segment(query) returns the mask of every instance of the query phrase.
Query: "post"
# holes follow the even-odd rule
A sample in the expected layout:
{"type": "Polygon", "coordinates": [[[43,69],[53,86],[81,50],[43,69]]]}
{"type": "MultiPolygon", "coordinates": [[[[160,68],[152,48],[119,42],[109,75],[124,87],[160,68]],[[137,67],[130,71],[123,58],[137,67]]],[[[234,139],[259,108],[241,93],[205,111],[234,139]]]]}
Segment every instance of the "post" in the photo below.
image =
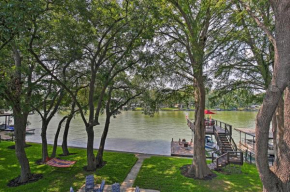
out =
{"type": "Polygon", "coordinates": [[[227,131],[227,124],[225,124],[225,136],[227,133],[226,134],[227,131]]]}
{"type": "Polygon", "coordinates": [[[243,152],[240,152],[241,160],[241,165],[243,165],[243,152]]]}
{"type": "Polygon", "coordinates": [[[250,163],[252,163],[252,160],[251,162],[252,158],[252,153],[250,151],[250,163]]]}
{"type": "Polygon", "coordinates": [[[214,154],[212,152],[212,164],[214,160],[214,154]]]}
{"type": "Polygon", "coordinates": [[[216,160],[216,169],[218,169],[218,157],[216,160]]]}
{"type": "Polygon", "coordinates": [[[225,153],[227,154],[227,162],[229,165],[229,152],[225,153]]]}

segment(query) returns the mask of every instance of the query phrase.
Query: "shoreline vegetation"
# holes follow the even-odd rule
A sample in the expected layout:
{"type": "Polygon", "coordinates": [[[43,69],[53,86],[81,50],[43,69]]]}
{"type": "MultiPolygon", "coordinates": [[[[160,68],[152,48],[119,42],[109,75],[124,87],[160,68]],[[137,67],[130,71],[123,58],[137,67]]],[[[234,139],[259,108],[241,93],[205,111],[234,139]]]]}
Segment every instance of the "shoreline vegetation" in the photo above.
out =
{"type": "MultiPolygon", "coordinates": [[[[208,109],[211,111],[258,111],[258,109],[254,108],[253,109],[243,108],[240,108],[236,109],[208,109]]],[[[181,108],[183,109],[179,108],[172,108],[166,107],[168,108],[161,108],[158,110],[163,111],[194,111],[194,108],[181,108]]],[[[133,108],[132,111],[143,111],[143,108],[139,107],[135,107],[137,108],[133,108]]],[[[130,109],[131,110],[126,110],[128,111],[132,110],[130,109]]]]}
{"type": "MultiPolygon", "coordinates": [[[[7,183],[16,177],[20,174],[14,150],[7,147],[14,145],[14,142],[2,141],[0,144],[0,150],[1,154],[0,161],[0,168],[2,177],[0,179],[0,191],[46,191],[68,191],[71,185],[76,192],[85,182],[85,175],[94,174],[96,182],[99,183],[105,178],[107,184],[112,184],[116,182],[122,183],[137,160],[134,154],[129,152],[119,152],[105,151],[104,155],[104,159],[108,163],[103,167],[92,172],[83,171],[83,168],[86,164],[86,148],[70,147],[70,151],[73,155],[56,157],[66,160],[77,160],[76,164],[71,168],[67,169],[54,168],[44,164],[38,165],[35,162],[41,158],[41,144],[33,143],[27,143],[32,146],[25,149],[27,153],[32,173],[42,174],[43,178],[36,182],[30,183],[16,187],[8,187],[7,183]]],[[[135,181],[134,186],[138,186],[141,188],[149,188],[168,192],[173,191],[177,192],[192,191],[212,191],[216,190],[229,191],[262,191],[262,185],[255,165],[245,164],[241,167],[237,166],[232,166],[223,170],[222,172],[214,172],[218,176],[211,181],[196,180],[184,177],[181,173],[180,169],[183,165],[190,164],[192,160],[189,158],[183,158],[155,155],[145,160],[135,181]]],[[[49,152],[52,152],[52,146],[49,144],[49,152]]],[[[60,148],[58,148],[57,154],[61,154],[60,148]]]]}

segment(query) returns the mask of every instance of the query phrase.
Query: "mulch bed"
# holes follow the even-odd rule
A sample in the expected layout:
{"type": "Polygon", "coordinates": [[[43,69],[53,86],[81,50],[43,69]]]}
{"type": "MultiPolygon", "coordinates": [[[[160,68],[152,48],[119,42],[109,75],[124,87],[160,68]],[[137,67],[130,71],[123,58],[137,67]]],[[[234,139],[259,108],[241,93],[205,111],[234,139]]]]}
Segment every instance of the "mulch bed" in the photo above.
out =
{"type": "MultiPolygon", "coordinates": [[[[9,149],[15,149],[15,145],[11,145],[11,146],[6,147],[9,149]]],[[[25,147],[25,148],[30,147],[33,145],[26,144],[25,147]]]]}
{"type": "Polygon", "coordinates": [[[20,176],[9,181],[7,185],[9,187],[16,187],[22,185],[26,185],[24,184],[35,182],[43,178],[43,175],[41,174],[30,174],[29,178],[27,182],[20,183],[19,180],[20,180],[20,176]]]}
{"type": "Polygon", "coordinates": [[[200,180],[211,180],[217,176],[217,175],[213,173],[211,174],[210,174],[204,178],[203,179],[197,178],[196,178],[194,174],[190,173],[189,172],[190,167],[191,169],[191,165],[185,165],[180,168],[181,172],[182,175],[186,177],[200,180]]]}

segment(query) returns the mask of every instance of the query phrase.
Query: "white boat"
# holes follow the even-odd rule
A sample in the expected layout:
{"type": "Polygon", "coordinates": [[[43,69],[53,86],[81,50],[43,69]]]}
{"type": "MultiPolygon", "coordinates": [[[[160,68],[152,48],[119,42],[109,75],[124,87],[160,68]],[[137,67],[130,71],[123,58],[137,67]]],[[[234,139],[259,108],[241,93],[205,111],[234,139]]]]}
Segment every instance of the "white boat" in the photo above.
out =
{"type": "Polygon", "coordinates": [[[216,145],[212,139],[212,137],[207,135],[205,137],[205,148],[210,149],[215,149],[216,147],[216,145]]]}

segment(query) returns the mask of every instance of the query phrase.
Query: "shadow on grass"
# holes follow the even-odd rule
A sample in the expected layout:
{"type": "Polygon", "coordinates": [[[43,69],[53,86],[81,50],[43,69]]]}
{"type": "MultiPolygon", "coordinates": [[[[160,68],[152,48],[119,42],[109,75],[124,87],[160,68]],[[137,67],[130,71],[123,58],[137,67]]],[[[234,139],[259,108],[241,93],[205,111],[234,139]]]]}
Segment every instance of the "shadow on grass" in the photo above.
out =
{"type": "MultiPolygon", "coordinates": [[[[86,157],[86,149],[69,148],[70,152],[75,154],[60,157],[61,159],[68,160],[76,160],[75,165],[71,168],[56,169],[45,164],[38,165],[34,162],[41,158],[41,145],[31,143],[31,147],[25,149],[30,165],[31,173],[36,174],[43,174],[43,178],[36,182],[11,188],[6,185],[12,179],[20,175],[20,168],[14,151],[7,148],[9,146],[13,144],[13,142],[0,142],[0,152],[1,156],[0,161],[0,169],[1,173],[0,180],[0,192],[4,192],[9,191],[14,192],[19,191],[23,192],[53,191],[68,191],[71,186],[73,187],[76,192],[85,182],[85,177],[90,173],[83,171],[82,167],[87,164],[86,157]]],[[[117,153],[111,152],[104,152],[104,159],[108,162],[106,166],[92,173],[96,174],[97,182],[100,183],[104,179],[106,179],[106,183],[111,184],[115,182],[122,182],[125,178],[137,160],[134,154],[117,153]]],[[[48,146],[49,154],[52,152],[52,146],[48,146]]],[[[57,154],[61,154],[61,148],[58,147],[57,154]]]]}
{"type": "Polygon", "coordinates": [[[178,191],[182,192],[187,191],[262,191],[262,186],[256,167],[252,165],[245,164],[241,169],[242,173],[240,174],[234,174],[228,175],[217,172],[213,172],[218,176],[211,180],[203,181],[205,180],[197,180],[190,178],[185,177],[181,174],[180,167],[187,164],[191,164],[192,160],[190,159],[177,158],[161,157],[153,157],[144,160],[142,167],[135,181],[134,186],[138,186],[142,188],[150,189],[154,189],[162,191],[170,192],[172,191],[176,192],[178,191]]]}

